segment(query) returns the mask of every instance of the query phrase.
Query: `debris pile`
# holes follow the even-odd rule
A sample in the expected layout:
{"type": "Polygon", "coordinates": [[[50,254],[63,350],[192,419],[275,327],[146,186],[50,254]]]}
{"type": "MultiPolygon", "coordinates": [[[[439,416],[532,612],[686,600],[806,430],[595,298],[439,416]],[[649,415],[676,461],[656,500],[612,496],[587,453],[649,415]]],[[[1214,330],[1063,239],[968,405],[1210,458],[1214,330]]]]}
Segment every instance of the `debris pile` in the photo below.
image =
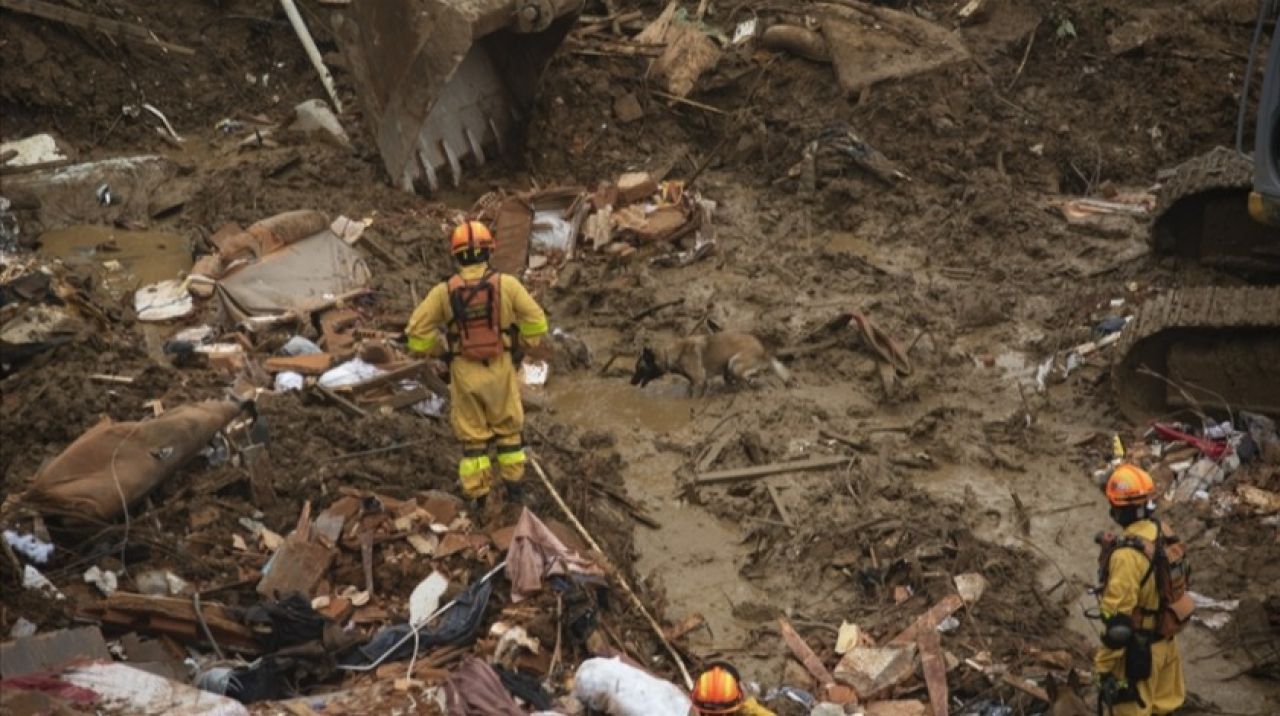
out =
{"type": "Polygon", "coordinates": [[[659,180],[647,172],[630,172],[600,183],[594,191],[568,187],[513,194],[495,192],[482,197],[473,208],[473,213],[494,226],[498,249],[493,263],[499,270],[523,274],[527,282],[535,286],[553,286],[566,262],[584,255],[601,254],[618,263],[631,262],[638,254],[650,256],[650,263],[669,266],[690,264],[715,253],[715,236],[712,218],[716,203],[685,187],[685,180],[659,180]]]}
{"type": "MultiPolygon", "coordinates": [[[[892,476],[897,468],[929,469],[929,463],[835,455],[698,473],[690,484],[718,515],[746,520],[751,553],[741,572],[763,588],[788,583],[810,584],[809,598],[789,606],[751,603],[735,605],[735,615],[759,622],[754,639],[765,642],[778,632],[793,653],[787,684],[804,703],[859,703],[870,714],[889,708],[924,714],[954,701],[956,694],[984,694],[1008,708],[1032,708],[1053,701],[1047,690],[1055,678],[1088,681],[1089,641],[1062,636],[1060,625],[1077,593],[1065,580],[1045,590],[1036,579],[1038,559],[1024,551],[983,542],[967,528],[978,505],[944,505],[892,476]],[[813,470],[815,490],[767,478],[813,470]],[[1022,595],[1034,592],[1040,609],[1026,609],[1022,595]],[[795,512],[811,515],[803,523],[793,518],[795,512]],[[818,473],[834,470],[840,476],[816,477],[818,473]]],[[[714,440],[699,463],[699,470],[724,462],[753,461],[751,443],[745,434],[740,452],[731,441],[714,440]]],[[[823,430],[824,440],[839,447],[867,445],[823,430]]],[[[965,706],[984,712],[975,701],[965,706]]]]}
{"type": "MultiPolygon", "coordinates": [[[[1159,169],[1231,138],[1222,109],[1236,106],[1248,2],[1194,11],[1119,11],[1092,0],[1047,3],[923,0],[899,11],[861,0],[792,3],[580,0],[408,0],[257,3],[229,14],[217,3],[1,1],[4,136],[0,138],[0,459],[5,485],[0,521],[0,711],[155,713],[686,713],[691,673],[722,658],[743,671],[746,693],[779,714],[1079,716],[1094,634],[1073,618],[1096,574],[1089,534],[1106,516],[1087,474],[1121,456],[1161,477],[1166,511],[1193,553],[1197,629],[1229,646],[1230,661],[1185,638],[1188,668],[1276,675],[1280,571],[1274,426],[1252,413],[1176,414],[1114,446],[1115,403],[1103,388],[1118,342],[1137,335],[1148,300],[1190,283],[1170,261],[1153,261],[1144,235],[1159,169]],[[445,235],[462,218],[486,221],[498,237],[493,266],[526,282],[549,314],[552,354],[523,365],[531,478],[523,503],[488,512],[456,498],[460,446],[447,425],[447,365],[408,354],[400,334],[413,308],[451,268],[445,235]],[[725,331],[755,334],[795,380],[713,388],[695,401],[676,396],[666,382],[633,389],[623,377],[642,341],[725,331]]],[[[1275,697],[1244,676],[1215,685],[1194,677],[1227,712],[1266,712],[1247,699],[1275,697]]]]}
{"type": "Polygon", "coordinates": [[[1280,674],[1280,649],[1276,648],[1278,630],[1268,616],[1268,605],[1274,606],[1274,589],[1263,585],[1261,593],[1248,587],[1254,582],[1273,586],[1276,573],[1270,556],[1280,553],[1280,443],[1274,419],[1242,409],[1223,420],[1200,413],[1196,422],[1153,422],[1145,430],[1129,435],[1098,436],[1087,448],[1096,463],[1105,455],[1108,464],[1093,471],[1094,480],[1102,485],[1113,468],[1123,460],[1145,468],[1157,484],[1158,505],[1178,527],[1181,539],[1197,547],[1190,553],[1197,570],[1193,575],[1192,594],[1198,610],[1191,620],[1214,632],[1226,648],[1238,651],[1249,673],[1274,678],[1280,674]],[[1249,566],[1236,566],[1216,556],[1226,544],[1247,535],[1251,542],[1249,566]]]}

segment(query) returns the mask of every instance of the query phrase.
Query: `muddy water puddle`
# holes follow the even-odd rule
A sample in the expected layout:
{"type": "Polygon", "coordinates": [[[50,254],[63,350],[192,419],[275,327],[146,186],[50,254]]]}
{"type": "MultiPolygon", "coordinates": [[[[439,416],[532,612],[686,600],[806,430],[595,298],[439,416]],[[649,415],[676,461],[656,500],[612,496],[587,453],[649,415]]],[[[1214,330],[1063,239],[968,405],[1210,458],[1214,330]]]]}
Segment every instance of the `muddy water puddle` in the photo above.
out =
{"type": "Polygon", "coordinates": [[[180,235],[162,232],[126,230],[108,226],[90,225],[78,225],[43,233],[40,238],[40,253],[46,257],[60,259],[71,265],[89,265],[102,276],[103,286],[117,299],[142,286],[168,279],[178,279],[193,266],[190,248],[186,239],[180,235]]]}
{"type": "Polygon", "coordinates": [[[618,438],[617,449],[628,463],[623,476],[630,494],[642,503],[661,525],[660,529],[636,528],[637,572],[655,577],[665,588],[669,617],[675,621],[693,613],[702,613],[710,630],[690,635],[690,645],[715,646],[744,645],[750,625],[733,618],[733,606],[746,603],[768,603],[768,597],[737,573],[747,553],[738,527],[722,522],[702,508],[679,499],[676,473],[684,461],[683,455],[666,446],[656,447],[654,438],[661,436],[672,442],[687,442],[690,436],[681,434],[695,419],[695,412],[706,407],[686,398],[685,385],[678,380],[664,380],[640,390],[623,379],[582,378],[548,385],[548,401],[558,421],[583,429],[610,431],[618,438]]]}
{"type": "Polygon", "coordinates": [[[665,434],[683,427],[693,419],[694,402],[682,398],[683,387],[677,395],[675,384],[654,385],[642,390],[621,379],[593,379],[583,378],[553,383],[548,390],[549,403],[560,421],[586,429],[601,429],[627,434],[637,429],[659,434],[665,434]]]}

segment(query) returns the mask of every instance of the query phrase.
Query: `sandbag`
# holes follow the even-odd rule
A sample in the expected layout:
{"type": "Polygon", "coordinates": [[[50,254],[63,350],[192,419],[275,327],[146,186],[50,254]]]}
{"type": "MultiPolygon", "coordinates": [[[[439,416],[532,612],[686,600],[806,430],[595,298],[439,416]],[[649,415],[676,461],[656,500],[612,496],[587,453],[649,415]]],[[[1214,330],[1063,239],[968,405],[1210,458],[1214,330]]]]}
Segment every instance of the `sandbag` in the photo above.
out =
{"type": "Polygon", "coordinates": [[[131,505],[143,497],[201,451],[240,411],[239,404],[228,401],[206,401],[177,407],[156,418],[139,422],[115,423],[105,420],[87,431],[37,473],[23,501],[32,506],[109,522],[124,513],[124,503],[131,505]]]}
{"type": "Polygon", "coordinates": [[[691,702],[682,689],[667,681],[660,679],[617,659],[591,658],[581,663],[575,675],[573,693],[587,707],[612,716],[687,716],[691,707],[691,702]]]}
{"type": "Polygon", "coordinates": [[[232,237],[221,244],[220,253],[224,261],[228,263],[238,258],[252,256],[260,258],[274,252],[287,245],[312,236],[329,228],[329,221],[324,213],[316,210],[295,210],[272,216],[254,223],[243,232],[232,237]]]}

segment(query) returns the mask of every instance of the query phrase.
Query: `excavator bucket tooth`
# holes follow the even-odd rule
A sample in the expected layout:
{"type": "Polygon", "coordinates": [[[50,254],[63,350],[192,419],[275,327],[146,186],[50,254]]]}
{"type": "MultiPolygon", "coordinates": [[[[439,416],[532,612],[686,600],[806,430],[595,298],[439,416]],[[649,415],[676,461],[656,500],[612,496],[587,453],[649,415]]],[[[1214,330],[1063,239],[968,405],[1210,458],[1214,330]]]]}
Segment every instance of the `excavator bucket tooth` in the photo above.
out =
{"type": "Polygon", "coordinates": [[[480,142],[478,142],[475,135],[469,127],[464,132],[467,139],[467,143],[473,157],[478,165],[483,165],[486,161],[484,152],[480,142]]]}
{"type": "Polygon", "coordinates": [[[452,176],[452,184],[455,188],[459,186],[462,180],[462,171],[460,161],[458,157],[446,140],[442,139],[439,142],[444,154],[452,176]]]}
{"type": "Polygon", "coordinates": [[[347,4],[334,15],[335,35],[351,70],[366,117],[389,176],[402,188],[436,192],[442,172],[448,171],[455,184],[461,181],[464,166],[483,164],[487,158],[502,153],[533,106],[538,81],[550,59],[576,21],[585,0],[382,0],[347,4]]]}
{"type": "Polygon", "coordinates": [[[506,150],[505,147],[505,142],[502,135],[493,119],[489,117],[488,124],[493,134],[494,140],[500,154],[504,154],[506,150]]]}

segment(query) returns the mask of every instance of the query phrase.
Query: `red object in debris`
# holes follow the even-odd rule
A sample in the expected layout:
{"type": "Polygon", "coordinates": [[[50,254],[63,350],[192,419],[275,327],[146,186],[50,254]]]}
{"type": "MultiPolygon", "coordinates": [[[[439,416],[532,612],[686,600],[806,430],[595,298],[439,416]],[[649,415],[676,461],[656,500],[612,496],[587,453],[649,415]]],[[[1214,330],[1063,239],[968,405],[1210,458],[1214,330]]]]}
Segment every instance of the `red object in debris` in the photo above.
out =
{"type": "Polygon", "coordinates": [[[1182,432],[1171,426],[1160,423],[1153,423],[1152,427],[1160,437],[1170,440],[1180,440],[1199,449],[1205,456],[1212,460],[1217,460],[1224,456],[1231,449],[1227,441],[1215,441],[1195,436],[1182,432]]]}
{"type": "Polygon", "coordinates": [[[93,690],[68,683],[53,674],[45,673],[36,673],[0,680],[0,691],[32,691],[39,692],[77,704],[91,705],[99,701],[99,695],[93,690]]]}

